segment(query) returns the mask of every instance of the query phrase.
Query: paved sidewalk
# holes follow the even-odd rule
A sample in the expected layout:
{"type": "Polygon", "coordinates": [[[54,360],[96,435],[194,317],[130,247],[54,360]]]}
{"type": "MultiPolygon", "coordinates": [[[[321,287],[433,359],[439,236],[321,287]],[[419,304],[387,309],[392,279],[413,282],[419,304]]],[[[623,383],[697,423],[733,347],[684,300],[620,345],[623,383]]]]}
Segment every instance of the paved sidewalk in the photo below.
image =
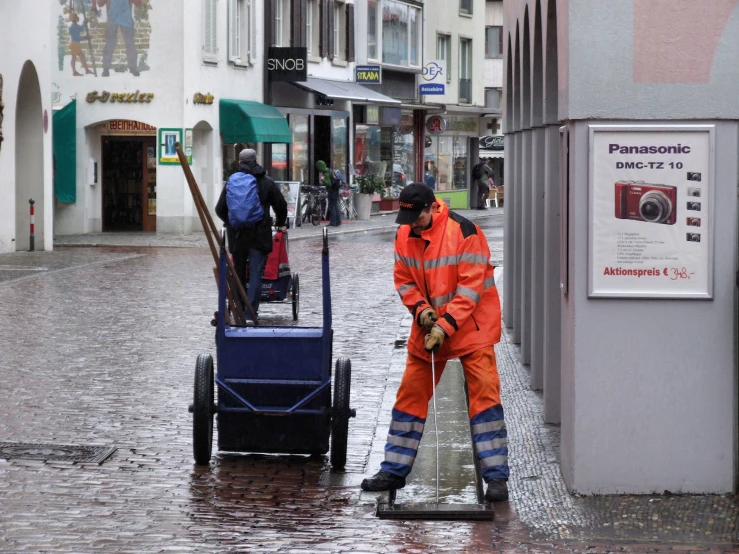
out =
{"type": "MultiPolygon", "coordinates": [[[[54,236],[54,246],[62,246],[151,247],[207,247],[207,241],[204,233],[199,230],[188,235],[164,234],[137,232],[112,232],[69,235],[54,236]]],[[[371,232],[391,231],[397,228],[395,222],[396,212],[383,212],[371,215],[370,220],[364,220],[344,221],[341,227],[328,227],[330,234],[345,234],[371,232]]],[[[304,224],[300,227],[290,229],[288,233],[290,240],[297,240],[320,236],[327,222],[317,226],[304,224]]],[[[471,220],[492,216],[503,217],[504,207],[484,210],[453,210],[471,220]]],[[[220,219],[215,222],[220,227],[220,219]]]]}

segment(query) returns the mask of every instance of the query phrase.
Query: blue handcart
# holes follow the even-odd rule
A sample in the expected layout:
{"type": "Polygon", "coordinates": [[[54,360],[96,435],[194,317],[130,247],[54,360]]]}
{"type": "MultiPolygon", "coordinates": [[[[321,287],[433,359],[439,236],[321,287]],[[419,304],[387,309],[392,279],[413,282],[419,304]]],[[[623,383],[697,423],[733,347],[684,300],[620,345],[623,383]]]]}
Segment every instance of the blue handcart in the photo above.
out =
{"type": "Polygon", "coordinates": [[[350,406],[351,362],[346,358],[337,359],[332,377],[332,319],[330,285],[328,237],[324,228],[322,258],[323,327],[283,327],[255,326],[237,327],[226,324],[226,250],[220,246],[218,312],[216,330],[217,359],[216,372],[211,354],[199,354],[195,370],[194,401],[190,408],[193,415],[193,452],[196,465],[207,465],[211,458],[213,438],[213,416],[217,414],[218,450],[229,452],[304,454],[318,455],[328,453],[330,437],[330,463],[335,470],[343,468],[346,462],[349,419],[357,414],[350,406]]]}

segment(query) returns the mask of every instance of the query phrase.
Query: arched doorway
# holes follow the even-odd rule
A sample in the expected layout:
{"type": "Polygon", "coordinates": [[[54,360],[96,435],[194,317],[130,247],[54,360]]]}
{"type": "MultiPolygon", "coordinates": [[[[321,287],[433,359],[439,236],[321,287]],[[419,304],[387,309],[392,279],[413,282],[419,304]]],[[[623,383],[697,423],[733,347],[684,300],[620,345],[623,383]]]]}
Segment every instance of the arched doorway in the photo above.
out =
{"type": "Polygon", "coordinates": [[[15,235],[16,250],[28,250],[30,246],[29,232],[30,228],[29,201],[31,197],[35,202],[35,249],[41,250],[45,249],[44,238],[44,215],[46,207],[44,201],[44,144],[43,113],[39,80],[35,65],[30,61],[26,61],[20,74],[16,108],[15,149],[15,172],[16,224],[15,235]]]}
{"type": "MultiPolygon", "coordinates": [[[[216,174],[215,170],[216,156],[214,156],[213,135],[213,129],[207,121],[200,121],[193,127],[193,139],[192,170],[209,211],[214,214],[215,204],[218,200],[217,196],[220,192],[220,187],[216,187],[215,178],[216,174]]],[[[192,204],[193,230],[199,230],[200,226],[196,209],[192,204]]]]}

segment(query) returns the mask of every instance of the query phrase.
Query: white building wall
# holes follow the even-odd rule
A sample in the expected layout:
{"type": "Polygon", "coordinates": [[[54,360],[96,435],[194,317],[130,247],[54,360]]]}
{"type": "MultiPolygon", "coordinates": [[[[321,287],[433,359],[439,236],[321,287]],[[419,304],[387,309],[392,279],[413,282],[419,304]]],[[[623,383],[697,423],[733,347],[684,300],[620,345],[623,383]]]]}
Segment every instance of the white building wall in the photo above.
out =
{"type": "MultiPolygon", "coordinates": [[[[43,163],[43,183],[39,183],[40,196],[33,193],[37,211],[36,227],[37,231],[36,248],[51,250],[53,245],[53,197],[51,135],[52,131],[51,116],[50,37],[51,21],[51,10],[47,3],[40,6],[33,2],[23,2],[8,9],[0,6],[0,72],[4,83],[1,101],[5,104],[1,126],[4,139],[0,144],[0,235],[0,253],[16,250],[16,228],[17,218],[29,219],[28,195],[24,194],[22,198],[16,198],[16,111],[19,81],[24,64],[28,61],[32,63],[37,74],[40,87],[41,107],[38,116],[38,126],[43,126],[43,111],[47,110],[49,121],[47,130],[43,136],[43,151],[31,153],[26,159],[26,163],[43,163]]],[[[29,226],[21,221],[22,227],[27,230],[29,226]]]]}
{"type": "MultiPolygon", "coordinates": [[[[263,1],[254,2],[255,53],[252,64],[236,67],[228,55],[228,1],[219,0],[216,4],[217,32],[216,36],[217,54],[211,62],[204,59],[204,0],[152,0],[148,17],[151,30],[149,48],[139,50],[139,60],[146,50],[148,69],[135,76],[128,71],[111,73],[108,77],[101,77],[100,59],[97,66],[98,76],[72,77],[69,55],[65,56],[62,71],[54,62],[53,77],[61,96],[56,108],[61,108],[72,98],[77,97],[77,201],[73,204],[58,204],[56,212],[57,234],[89,233],[102,231],[102,182],[99,174],[98,185],[89,185],[89,167],[96,161],[101,168],[101,139],[106,121],[113,119],[136,120],[158,128],[197,129],[194,133],[198,156],[193,157],[193,172],[209,205],[212,209],[222,186],[222,161],[218,103],[220,99],[263,100],[263,1]],[[87,103],[86,95],[94,90],[127,93],[138,91],[155,94],[149,104],[87,103]],[[193,95],[198,92],[214,95],[213,105],[193,104],[193,95]]],[[[181,168],[177,165],[157,165],[157,233],[188,233],[201,227],[181,168]]],[[[118,34],[118,46],[123,46],[123,38],[118,34]]],[[[63,12],[60,6],[53,19],[63,12]]],[[[105,18],[107,10],[103,8],[101,18],[105,18]]]]}

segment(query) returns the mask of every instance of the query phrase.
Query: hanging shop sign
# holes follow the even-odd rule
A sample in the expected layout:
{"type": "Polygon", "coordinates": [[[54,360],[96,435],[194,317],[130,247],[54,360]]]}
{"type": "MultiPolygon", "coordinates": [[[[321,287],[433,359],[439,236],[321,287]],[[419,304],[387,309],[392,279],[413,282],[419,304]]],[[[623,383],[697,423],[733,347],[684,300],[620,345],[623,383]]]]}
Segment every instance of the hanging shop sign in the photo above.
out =
{"type": "Polygon", "coordinates": [[[441,95],[445,94],[446,78],[446,60],[433,60],[428,62],[424,65],[420,79],[419,90],[419,95],[441,95]]]}
{"type": "Polygon", "coordinates": [[[709,298],[713,297],[712,256],[713,218],[714,126],[610,126],[590,125],[590,160],[589,269],[589,297],[709,298]]]}
{"type": "Polygon", "coordinates": [[[102,92],[94,91],[91,92],[86,95],[86,101],[89,103],[93,103],[97,101],[103,103],[150,103],[154,97],[154,93],[142,93],[138,90],[132,93],[113,93],[103,90],[102,92]]]}
{"type": "Polygon", "coordinates": [[[355,82],[359,84],[381,84],[382,80],[381,65],[363,65],[355,67],[355,82]]]}
{"type": "Polygon", "coordinates": [[[209,93],[204,94],[198,92],[193,95],[193,104],[199,104],[210,105],[214,103],[214,96],[209,93]]]}
{"type": "Polygon", "coordinates": [[[431,135],[440,135],[445,132],[447,128],[447,124],[445,119],[442,116],[434,115],[428,118],[426,122],[426,128],[427,132],[431,135]]]}
{"type": "Polygon", "coordinates": [[[478,144],[479,142],[479,148],[487,150],[500,151],[504,150],[504,140],[503,136],[494,136],[488,135],[486,136],[479,137],[478,144]]]}
{"type": "Polygon", "coordinates": [[[115,119],[113,120],[109,120],[106,124],[106,134],[113,135],[156,135],[157,128],[139,121],[120,119],[115,119]]]}
{"type": "Polygon", "coordinates": [[[268,51],[267,68],[267,72],[271,81],[294,82],[301,82],[307,80],[307,48],[303,47],[269,47],[268,51]]]}

